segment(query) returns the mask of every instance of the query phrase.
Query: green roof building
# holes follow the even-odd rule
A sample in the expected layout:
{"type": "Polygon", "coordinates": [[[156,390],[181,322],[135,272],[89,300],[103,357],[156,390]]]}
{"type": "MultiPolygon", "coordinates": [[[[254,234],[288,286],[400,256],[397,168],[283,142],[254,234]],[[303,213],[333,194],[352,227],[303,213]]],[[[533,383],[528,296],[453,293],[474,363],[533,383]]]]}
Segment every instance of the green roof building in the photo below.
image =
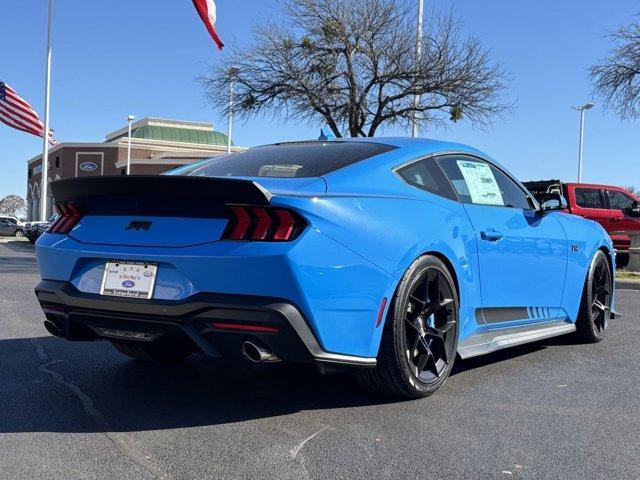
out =
{"type": "MultiPolygon", "coordinates": [[[[197,122],[172,120],[155,118],[144,118],[132,124],[132,139],[169,142],[175,143],[204,145],[226,147],[227,145],[227,135],[214,130],[212,124],[197,122]]],[[[115,141],[128,136],[127,126],[107,135],[107,141],[115,141]]]]}
{"type": "MultiPolygon", "coordinates": [[[[208,158],[227,154],[227,136],[215,130],[212,124],[208,123],[155,118],[144,118],[132,123],[130,163],[128,159],[128,125],[106,135],[106,142],[72,142],[64,141],[49,149],[49,164],[46,174],[48,182],[66,178],[107,175],[126,175],[128,166],[131,175],[155,175],[208,158]]],[[[27,160],[27,183],[28,221],[39,219],[40,194],[43,174],[41,154],[27,160]]],[[[47,209],[46,219],[52,214],[53,199],[48,188],[47,209]]],[[[231,152],[238,152],[245,149],[231,144],[231,152]]]]}

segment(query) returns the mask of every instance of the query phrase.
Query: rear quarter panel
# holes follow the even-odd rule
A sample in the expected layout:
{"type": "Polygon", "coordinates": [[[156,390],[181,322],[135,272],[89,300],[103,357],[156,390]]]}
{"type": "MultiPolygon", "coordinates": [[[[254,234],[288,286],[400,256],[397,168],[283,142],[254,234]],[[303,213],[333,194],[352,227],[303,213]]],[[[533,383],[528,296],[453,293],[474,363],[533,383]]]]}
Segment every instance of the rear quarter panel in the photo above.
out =
{"type": "MultiPolygon", "coordinates": [[[[281,202],[297,209],[309,220],[311,226],[352,251],[365,261],[374,264],[392,277],[384,292],[390,303],[396,288],[404,273],[415,259],[426,253],[436,254],[450,263],[459,285],[461,308],[461,340],[483,328],[475,323],[475,310],[480,304],[480,287],[478,283],[478,265],[475,235],[463,206],[457,202],[430,193],[408,185],[389,169],[372,176],[378,180],[374,183],[363,182],[359,177],[358,184],[364,187],[357,188],[348,182],[336,181],[330,176],[326,179],[328,185],[327,194],[312,198],[274,198],[275,203],[281,202]]],[[[376,330],[374,340],[377,349],[382,328],[376,330]]]]}

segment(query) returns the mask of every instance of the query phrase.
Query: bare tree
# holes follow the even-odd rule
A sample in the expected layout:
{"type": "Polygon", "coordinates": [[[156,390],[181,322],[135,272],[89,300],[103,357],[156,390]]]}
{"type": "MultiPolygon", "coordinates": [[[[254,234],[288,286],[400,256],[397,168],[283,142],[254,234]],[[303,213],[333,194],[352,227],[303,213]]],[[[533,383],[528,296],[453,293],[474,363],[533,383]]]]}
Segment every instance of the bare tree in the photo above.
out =
{"type": "Polygon", "coordinates": [[[25,218],[27,211],[27,205],[25,200],[21,197],[17,195],[9,195],[0,200],[0,214],[17,217],[18,218],[25,218]]]}
{"type": "Polygon", "coordinates": [[[623,188],[635,196],[639,196],[640,192],[637,187],[633,186],[628,186],[623,188]]]}
{"type": "Polygon", "coordinates": [[[640,23],[636,22],[623,27],[609,35],[614,43],[611,53],[598,64],[590,67],[590,77],[594,85],[595,92],[602,97],[606,107],[615,111],[624,119],[632,119],[640,116],[640,23]]]}
{"type": "Polygon", "coordinates": [[[287,21],[285,26],[266,22],[254,28],[253,44],[246,48],[232,47],[229,55],[202,80],[208,101],[225,113],[230,82],[234,81],[237,89],[234,113],[242,118],[268,113],[281,118],[326,123],[336,136],[374,136],[381,126],[408,125],[416,112],[420,127],[467,118],[474,126],[487,127],[495,117],[509,107],[500,100],[508,76],[501,65],[492,61],[488,52],[475,37],[462,37],[462,26],[451,13],[432,18],[425,32],[421,59],[416,57],[415,18],[410,2],[403,0],[283,0],[282,7],[287,21]],[[420,101],[414,105],[414,95],[420,95],[420,101]]]}

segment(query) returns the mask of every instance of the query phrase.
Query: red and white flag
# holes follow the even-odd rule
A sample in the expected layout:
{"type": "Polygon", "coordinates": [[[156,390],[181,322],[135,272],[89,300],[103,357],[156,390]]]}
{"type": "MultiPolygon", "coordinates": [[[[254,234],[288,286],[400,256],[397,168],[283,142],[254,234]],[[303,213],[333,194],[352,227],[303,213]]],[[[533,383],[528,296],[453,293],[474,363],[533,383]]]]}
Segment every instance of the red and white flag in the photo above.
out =
{"type": "Polygon", "coordinates": [[[209,33],[220,50],[224,47],[224,45],[219,37],[215,27],[216,19],[216,6],[214,0],[193,0],[193,3],[198,13],[205,25],[209,33]]]}
{"type": "MultiPolygon", "coordinates": [[[[35,110],[31,106],[31,105],[18,95],[15,90],[4,82],[0,82],[0,122],[18,130],[38,136],[44,137],[44,126],[35,110]]],[[[49,129],[48,141],[52,145],[58,144],[53,138],[53,130],[49,129]]]]}

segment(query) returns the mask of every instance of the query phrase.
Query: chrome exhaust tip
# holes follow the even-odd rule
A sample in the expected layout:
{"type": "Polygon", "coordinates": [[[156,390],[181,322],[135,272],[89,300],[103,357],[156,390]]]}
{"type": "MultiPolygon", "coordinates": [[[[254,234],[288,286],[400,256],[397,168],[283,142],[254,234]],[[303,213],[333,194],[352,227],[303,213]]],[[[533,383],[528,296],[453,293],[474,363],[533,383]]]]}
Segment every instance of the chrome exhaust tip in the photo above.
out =
{"type": "Polygon", "coordinates": [[[60,328],[53,322],[49,320],[45,320],[44,322],[44,326],[47,331],[52,335],[56,337],[61,337],[61,335],[60,328]]]}
{"type": "Polygon", "coordinates": [[[248,340],[242,343],[242,354],[249,360],[255,363],[270,362],[277,362],[281,360],[277,356],[273,354],[269,348],[259,342],[248,340]]]}

